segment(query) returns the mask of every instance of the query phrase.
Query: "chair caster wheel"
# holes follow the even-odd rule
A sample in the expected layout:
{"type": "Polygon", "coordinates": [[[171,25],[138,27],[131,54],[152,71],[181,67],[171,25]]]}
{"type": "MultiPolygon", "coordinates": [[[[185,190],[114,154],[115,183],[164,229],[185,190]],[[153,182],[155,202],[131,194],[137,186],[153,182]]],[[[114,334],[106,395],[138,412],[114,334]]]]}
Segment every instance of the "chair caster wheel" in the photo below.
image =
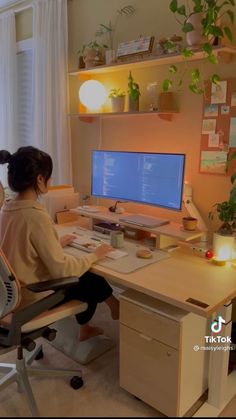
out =
{"type": "Polygon", "coordinates": [[[36,357],[35,356],[35,360],[39,360],[43,358],[44,356],[43,350],[41,349],[38,353],[36,357]]]}
{"type": "Polygon", "coordinates": [[[84,383],[83,382],[83,381],[82,377],[76,376],[74,376],[70,381],[70,386],[74,389],[76,390],[82,387],[84,383]]]}

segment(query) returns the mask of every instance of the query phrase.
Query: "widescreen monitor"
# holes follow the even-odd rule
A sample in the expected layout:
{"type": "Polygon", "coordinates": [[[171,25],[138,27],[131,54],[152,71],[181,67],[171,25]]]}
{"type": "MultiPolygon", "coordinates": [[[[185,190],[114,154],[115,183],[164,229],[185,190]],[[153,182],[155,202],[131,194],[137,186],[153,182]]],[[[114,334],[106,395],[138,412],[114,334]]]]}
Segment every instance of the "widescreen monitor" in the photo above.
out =
{"type": "Polygon", "coordinates": [[[91,195],[98,197],[129,201],[161,207],[173,210],[181,210],[184,175],[185,159],[185,154],[165,153],[157,153],[93,150],[92,156],[91,195]]]}

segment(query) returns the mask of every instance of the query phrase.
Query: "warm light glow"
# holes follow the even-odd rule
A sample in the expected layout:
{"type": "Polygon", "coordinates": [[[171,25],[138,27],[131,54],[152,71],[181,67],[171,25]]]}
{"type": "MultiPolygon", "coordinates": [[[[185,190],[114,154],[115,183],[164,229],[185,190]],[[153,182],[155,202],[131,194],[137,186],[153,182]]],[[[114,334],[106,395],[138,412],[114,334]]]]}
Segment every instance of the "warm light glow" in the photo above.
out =
{"type": "Polygon", "coordinates": [[[213,250],[215,257],[218,261],[225,261],[233,259],[234,255],[234,239],[236,239],[232,236],[225,236],[217,234],[214,234],[213,243],[213,250]]]}
{"type": "Polygon", "coordinates": [[[79,98],[81,102],[87,109],[87,111],[93,111],[91,112],[99,111],[101,107],[105,102],[107,98],[107,92],[103,84],[95,80],[89,80],[84,82],[81,86],[79,90],[79,98]]]}

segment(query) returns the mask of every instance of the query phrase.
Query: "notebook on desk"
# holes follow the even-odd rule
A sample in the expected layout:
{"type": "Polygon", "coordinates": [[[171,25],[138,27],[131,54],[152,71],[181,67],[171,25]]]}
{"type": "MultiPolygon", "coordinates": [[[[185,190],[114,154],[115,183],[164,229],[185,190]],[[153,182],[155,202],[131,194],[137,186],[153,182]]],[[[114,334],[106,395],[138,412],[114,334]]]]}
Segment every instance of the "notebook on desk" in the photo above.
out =
{"type": "Polygon", "coordinates": [[[147,227],[151,227],[149,228],[161,226],[169,223],[170,222],[166,219],[161,219],[149,216],[147,216],[140,214],[132,214],[130,215],[124,216],[119,218],[119,221],[121,221],[133,224],[140,226],[147,227]]]}

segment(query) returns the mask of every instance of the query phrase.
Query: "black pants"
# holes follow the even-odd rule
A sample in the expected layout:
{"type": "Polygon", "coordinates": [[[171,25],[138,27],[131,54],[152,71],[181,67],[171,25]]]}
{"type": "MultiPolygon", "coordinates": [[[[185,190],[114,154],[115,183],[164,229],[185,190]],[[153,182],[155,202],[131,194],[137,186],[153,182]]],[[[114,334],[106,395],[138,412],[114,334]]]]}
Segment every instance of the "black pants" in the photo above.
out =
{"type": "Polygon", "coordinates": [[[66,289],[65,294],[65,298],[63,302],[74,300],[79,300],[83,302],[87,302],[88,306],[87,310],[83,312],[76,315],[76,319],[78,323],[82,325],[87,323],[90,321],[94,314],[98,303],[102,302],[112,295],[112,288],[103,277],[92,273],[88,271],[84,274],[78,279],[78,284],[72,286],[66,289]]]}

